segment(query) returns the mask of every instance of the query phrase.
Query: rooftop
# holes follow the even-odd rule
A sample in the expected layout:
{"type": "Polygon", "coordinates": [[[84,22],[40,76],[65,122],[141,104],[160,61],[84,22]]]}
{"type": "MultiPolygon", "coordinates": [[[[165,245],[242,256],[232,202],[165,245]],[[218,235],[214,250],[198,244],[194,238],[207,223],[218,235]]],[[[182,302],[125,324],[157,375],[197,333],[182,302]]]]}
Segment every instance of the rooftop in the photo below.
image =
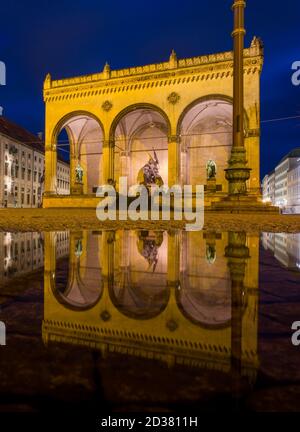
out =
{"type": "MultiPolygon", "coordinates": [[[[0,133],[22,144],[24,144],[31,148],[44,154],[45,150],[45,145],[43,140],[26,129],[2,116],[0,116],[0,133]]],[[[68,163],[61,157],[58,153],[58,159],[63,162],[68,163]]]]}
{"type": "Polygon", "coordinates": [[[282,163],[286,160],[288,159],[300,157],[300,147],[299,147],[297,148],[296,148],[292,150],[286,155],[281,159],[278,165],[282,163]]]}
{"type": "Polygon", "coordinates": [[[4,117],[0,115],[0,133],[31,147],[34,149],[44,153],[44,142],[37,136],[33,134],[21,126],[16,124],[4,117]]]}

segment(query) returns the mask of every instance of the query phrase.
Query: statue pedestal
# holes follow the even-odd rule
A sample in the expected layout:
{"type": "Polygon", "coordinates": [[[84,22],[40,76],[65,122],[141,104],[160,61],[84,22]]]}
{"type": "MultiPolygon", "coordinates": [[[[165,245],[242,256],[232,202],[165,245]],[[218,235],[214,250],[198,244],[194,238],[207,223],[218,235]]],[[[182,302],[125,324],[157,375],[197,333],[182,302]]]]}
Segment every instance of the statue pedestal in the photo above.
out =
{"type": "Polygon", "coordinates": [[[216,191],[216,178],[209,178],[208,180],[207,178],[206,191],[208,193],[215,193],[216,191]]]}
{"type": "Polygon", "coordinates": [[[212,203],[211,208],[212,211],[216,211],[234,213],[268,213],[279,214],[279,208],[272,205],[268,203],[264,203],[254,196],[241,194],[239,195],[230,195],[225,197],[219,201],[212,203]]]}
{"type": "Polygon", "coordinates": [[[82,195],[83,193],[83,184],[81,183],[75,183],[75,184],[71,186],[71,195],[82,195]]]}

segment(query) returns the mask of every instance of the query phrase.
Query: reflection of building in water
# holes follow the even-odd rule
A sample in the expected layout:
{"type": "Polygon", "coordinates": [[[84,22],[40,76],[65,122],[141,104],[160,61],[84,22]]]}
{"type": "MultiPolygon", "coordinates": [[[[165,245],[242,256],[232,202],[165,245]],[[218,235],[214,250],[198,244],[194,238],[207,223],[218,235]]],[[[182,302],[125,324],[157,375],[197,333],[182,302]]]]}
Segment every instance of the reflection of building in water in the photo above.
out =
{"type": "Polygon", "coordinates": [[[167,233],[139,231],[124,231],[110,232],[97,233],[78,232],[70,235],[70,255],[66,269],[56,262],[55,254],[56,246],[55,233],[45,233],[45,313],[43,327],[43,338],[46,343],[56,341],[88,346],[99,349],[105,354],[115,352],[165,361],[170,365],[179,364],[230,371],[232,367],[232,356],[240,356],[242,374],[254,377],[257,364],[258,260],[258,237],[252,236],[194,232],[189,233],[176,231],[167,233]],[[151,249],[155,248],[155,270],[144,253],[144,239],[152,241],[151,249]],[[79,257],[77,245],[80,239],[82,250],[79,257]]]}
{"type": "Polygon", "coordinates": [[[286,267],[300,270],[300,233],[293,234],[279,233],[262,233],[262,243],[265,249],[269,249],[273,252],[274,256],[280,263],[286,267]]]}
{"type": "MultiPolygon", "coordinates": [[[[38,269],[43,266],[43,234],[36,232],[18,233],[0,232],[0,258],[3,265],[0,269],[0,284],[10,279],[30,272],[38,269]]],[[[69,236],[67,232],[57,233],[57,258],[68,254],[69,246],[69,236]]]]}

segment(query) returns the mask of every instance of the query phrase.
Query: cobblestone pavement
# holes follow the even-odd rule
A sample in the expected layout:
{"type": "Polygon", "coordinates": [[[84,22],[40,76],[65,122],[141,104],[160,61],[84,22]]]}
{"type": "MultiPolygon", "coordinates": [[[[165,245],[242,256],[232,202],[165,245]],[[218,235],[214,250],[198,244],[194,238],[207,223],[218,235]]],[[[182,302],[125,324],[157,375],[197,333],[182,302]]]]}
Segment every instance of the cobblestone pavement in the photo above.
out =
{"type": "MultiPolygon", "coordinates": [[[[182,221],[112,221],[100,222],[96,217],[95,209],[0,209],[0,230],[5,231],[40,231],[90,229],[117,229],[121,228],[136,229],[144,228],[145,229],[168,229],[184,228],[186,222],[182,221]]],[[[250,233],[267,232],[288,232],[286,233],[300,232],[300,215],[239,214],[217,213],[210,212],[205,214],[205,225],[203,229],[211,231],[246,231],[250,233]]]]}

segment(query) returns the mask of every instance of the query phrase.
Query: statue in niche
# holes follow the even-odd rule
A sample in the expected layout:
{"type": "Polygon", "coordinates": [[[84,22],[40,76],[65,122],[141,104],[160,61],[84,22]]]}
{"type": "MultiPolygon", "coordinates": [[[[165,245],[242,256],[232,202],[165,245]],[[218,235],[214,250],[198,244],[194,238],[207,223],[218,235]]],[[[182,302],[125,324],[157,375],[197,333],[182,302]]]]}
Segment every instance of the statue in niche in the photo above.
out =
{"type": "Polygon", "coordinates": [[[78,163],[75,169],[76,183],[78,183],[82,184],[83,180],[83,170],[78,160],[78,163]]]}
{"type": "Polygon", "coordinates": [[[75,255],[78,259],[82,254],[83,249],[82,244],[82,240],[80,239],[78,239],[76,243],[75,250],[75,255]]]}
{"type": "Polygon", "coordinates": [[[207,163],[206,167],[207,177],[208,180],[212,180],[216,178],[216,165],[214,161],[213,160],[209,160],[207,163]]]}
{"type": "Polygon", "coordinates": [[[159,173],[159,161],[156,153],[154,149],[153,150],[153,157],[150,153],[149,155],[149,159],[147,163],[141,168],[138,174],[138,179],[137,179],[139,184],[142,184],[148,187],[152,185],[156,185],[159,187],[163,185],[164,183],[159,173]]]}
{"type": "Polygon", "coordinates": [[[215,262],[216,258],[216,250],[215,246],[211,245],[207,245],[206,248],[206,259],[209,264],[213,264],[215,262]]]}

